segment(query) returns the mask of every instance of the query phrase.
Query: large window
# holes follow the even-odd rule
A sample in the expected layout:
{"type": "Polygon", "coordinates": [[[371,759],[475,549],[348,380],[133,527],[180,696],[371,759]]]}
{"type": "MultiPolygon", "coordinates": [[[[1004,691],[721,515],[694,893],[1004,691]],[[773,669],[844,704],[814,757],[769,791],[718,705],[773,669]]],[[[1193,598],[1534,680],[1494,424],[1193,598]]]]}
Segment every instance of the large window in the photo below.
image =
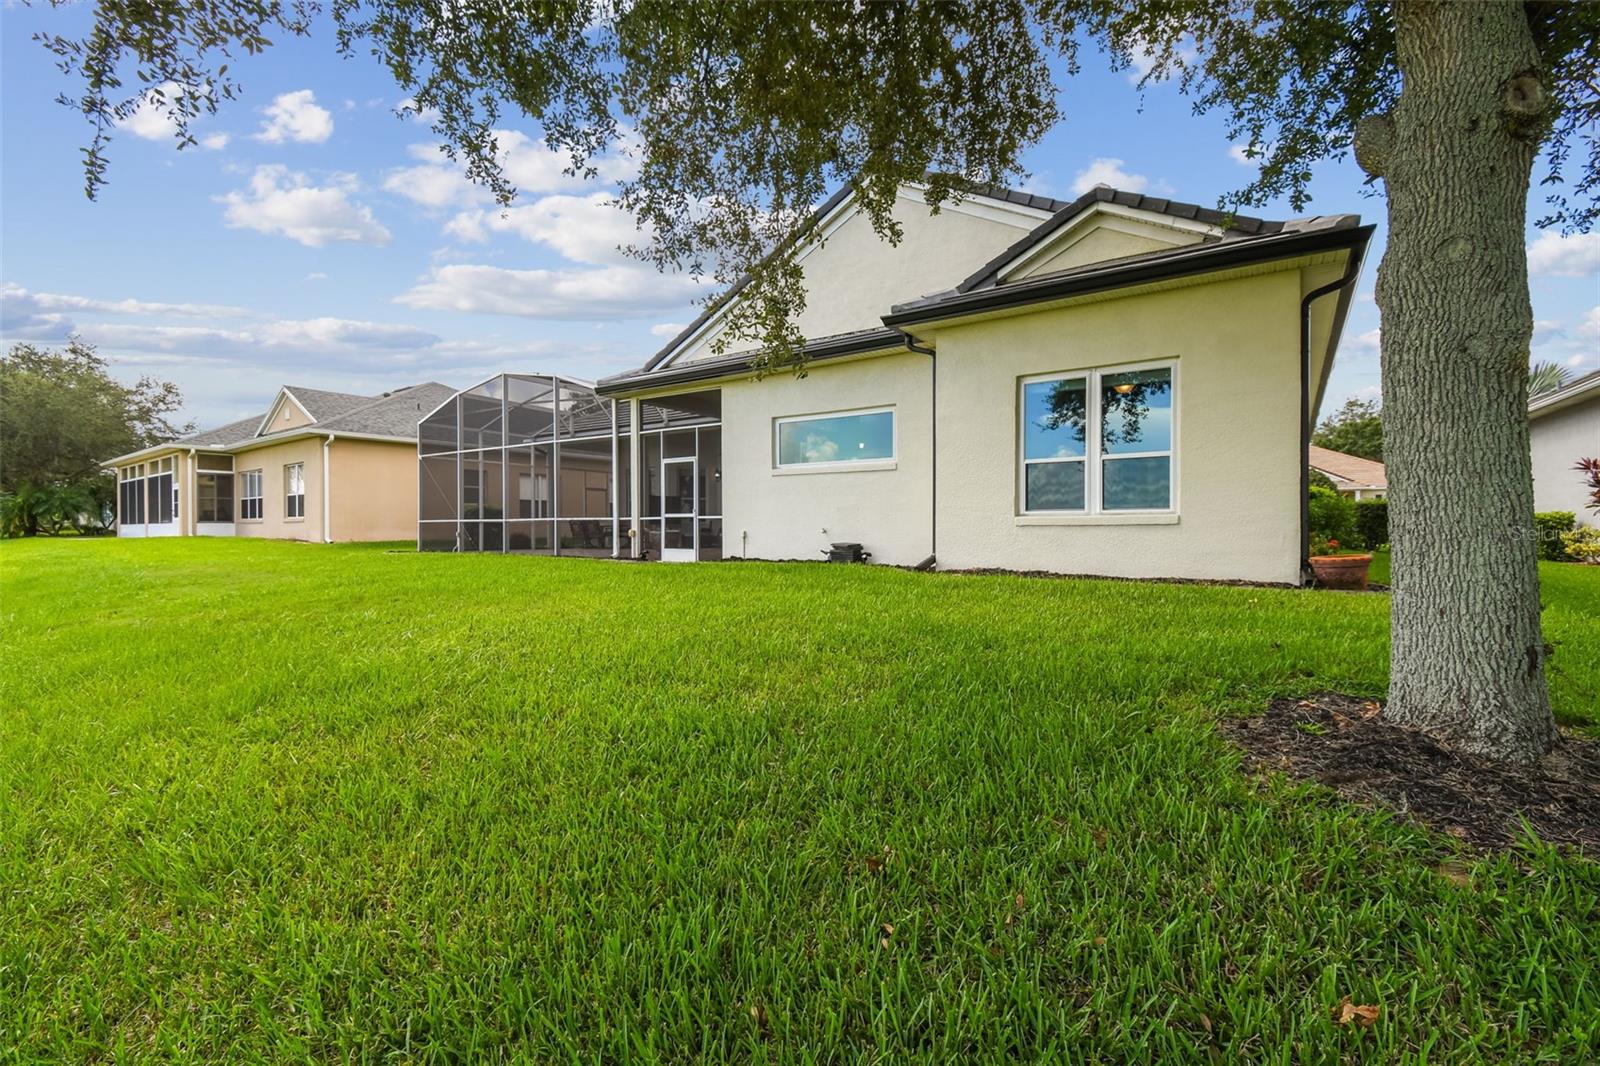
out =
{"type": "Polygon", "coordinates": [[[285,507],[284,515],[286,519],[299,519],[305,517],[305,487],[303,463],[286,464],[284,469],[285,507]]]}
{"type": "Polygon", "coordinates": [[[239,515],[242,520],[260,520],[263,516],[263,494],[262,471],[257,469],[244,471],[240,475],[240,506],[239,515]]]}
{"type": "Polygon", "coordinates": [[[145,464],[135,464],[121,469],[119,522],[123,525],[142,525],[145,521],[145,464]]]}
{"type": "Polygon", "coordinates": [[[1174,510],[1173,465],[1175,450],[1175,366],[1164,365],[1077,372],[1024,379],[1021,383],[1021,421],[1019,497],[1022,513],[1104,513],[1161,512],[1174,510]]]}
{"type": "Polygon", "coordinates": [[[174,473],[175,466],[174,459],[170,457],[149,462],[146,466],[147,505],[145,512],[146,521],[153,524],[165,524],[175,521],[176,495],[174,473]]]}
{"type": "Polygon", "coordinates": [[[893,409],[883,408],[864,411],[780,418],[775,421],[775,456],[777,469],[802,468],[821,469],[847,466],[858,463],[886,463],[895,460],[895,429],[893,409]]]}
{"type": "Polygon", "coordinates": [[[196,519],[203,523],[229,523],[233,522],[234,506],[233,496],[234,476],[230,473],[198,472],[196,479],[196,519]]]}

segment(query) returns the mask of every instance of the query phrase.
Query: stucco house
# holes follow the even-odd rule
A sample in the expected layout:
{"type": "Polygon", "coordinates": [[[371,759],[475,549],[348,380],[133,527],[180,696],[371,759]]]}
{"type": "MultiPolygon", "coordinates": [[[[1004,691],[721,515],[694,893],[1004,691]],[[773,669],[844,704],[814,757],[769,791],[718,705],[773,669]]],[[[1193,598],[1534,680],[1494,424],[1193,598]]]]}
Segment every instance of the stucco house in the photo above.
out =
{"type": "Polygon", "coordinates": [[[106,461],[118,477],[118,535],[128,537],[203,535],[257,537],[330,542],[411,538],[416,529],[416,428],[419,417],[456,391],[447,385],[429,382],[373,396],[284,386],[264,413],[106,461]]]}
{"type": "Polygon", "coordinates": [[[665,559],[736,557],[819,559],[832,542],[859,542],[877,563],[1112,575],[1301,582],[1307,534],[1304,505],[1309,437],[1372,229],[1352,214],[1273,222],[1099,186],[1071,202],[995,188],[976,189],[930,216],[919,185],[899,190],[900,243],[881,242],[847,187],[818,209],[799,236],[808,303],[797,324],[808,339],[806,374],[752,375],[747,343],[716,344],[743,282],[639,367],[594,385],[535,375],[503,375],[441,407],[422,428],[423,547],[564,551],[580,538],[562,514],[561,435],[610,472],[610,488],[593,493],[585,520],[606,527],[584,550],[665,559]]]}
{"type": "Polygon", "coordinates": [[[1584,477],[1573,468],[1578,458],[1600,458],[1600,371],[1595,371],[1569,382],[1560,388],[1534,397],[1529,404],[1530,436],[1536,512],[1570,511],[1589,524],[1600,524],[1600,517],[1587,509],[1589,496],[1584,477]]]}
{"type": "Polygon", "coordinates": [[[1309,449],[1309,464],[1311,468],[1329,478],[1339,493],[1355,500],[1380,499],[1386,497],[1387,485],[1384,463],[1312,445],[1309,449]]]}

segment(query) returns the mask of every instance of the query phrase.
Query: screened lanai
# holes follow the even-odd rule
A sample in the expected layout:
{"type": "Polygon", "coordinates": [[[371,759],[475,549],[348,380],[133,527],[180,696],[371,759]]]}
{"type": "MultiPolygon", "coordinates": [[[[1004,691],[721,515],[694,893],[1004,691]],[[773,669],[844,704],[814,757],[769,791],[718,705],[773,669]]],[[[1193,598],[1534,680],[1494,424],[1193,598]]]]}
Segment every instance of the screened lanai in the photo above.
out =
{"type": "Polygon", "coordinates": [[[715,393],[685,396],[683,408],[639,402],[638,451],[642,483],[637,552],[630,548],[633,432],[629,404],[596,396],[591,383],[555,375],[502,374],[453,396],[419,423],[419,549],[608,556],[640,554],[669,559],[717,558],[721,553],[720,397],[715,393]]]}

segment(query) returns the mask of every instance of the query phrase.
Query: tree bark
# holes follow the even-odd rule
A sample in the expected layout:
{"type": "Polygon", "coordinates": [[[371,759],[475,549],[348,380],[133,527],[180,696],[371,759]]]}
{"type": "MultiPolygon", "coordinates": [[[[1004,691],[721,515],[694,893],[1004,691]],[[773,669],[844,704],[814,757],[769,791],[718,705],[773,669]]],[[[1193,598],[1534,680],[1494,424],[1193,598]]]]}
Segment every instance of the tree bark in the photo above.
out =
{"type": "Polygon", "coordinates": [[[1430,733],[1458,748],[1511,762],[1532,763],[1557,739],[1544,673],[1526,391],[1532,319],[1524,241],[1527,196],[1545,108],[1537,53],[1520,1],[1401,0],[1396,6],[1397,56],[1403,79],[1382,168],[1388,199],[1389,237],[1375,292],[1382,320],[1381,351],[1393,564],[1392,651],[1387,717],[1430,733]]]}

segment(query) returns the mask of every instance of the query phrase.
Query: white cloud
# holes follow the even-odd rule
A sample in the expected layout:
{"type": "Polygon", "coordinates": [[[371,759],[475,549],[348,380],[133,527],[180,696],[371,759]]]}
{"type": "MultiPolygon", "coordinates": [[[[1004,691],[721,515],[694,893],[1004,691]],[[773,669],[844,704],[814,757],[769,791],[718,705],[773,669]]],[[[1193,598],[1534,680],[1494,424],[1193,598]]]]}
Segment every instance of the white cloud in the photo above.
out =
{"type": "MultiPolygon", "coordinates": [[[[196,109],[204,109],[204,89],[198,92],[169,79],[145,91],[140,97],[135,107],[127,116],[116,121],[117,128],[142,139],[154,141],[172,140],[177,134],[177,124],[171,113],[174,109],[185,110],[189,105],[183,98],[192,95],[200,99],[193,104],[196,109]]],[[[225,133],[214,133],[196,138],[198,145],[205,150],[218,150],[226,146],[230,136],[225,133]]],[[[192,133],[194,124],[202,116],[195,114],[190,119],[192,133]]]]}
{"type": "Polygon", "coordinates": [[[654,336],[669,339],[678,335],[687,325],[683,323],[670,322],[653,325],[650,329],[650,333],[654,336]]]}
{"type": "Polygon", "coordinates": [[[1600,273],[1600,232],[1564,236],[1557,232],[1549,231],[1541,234],[1527,249],[1529,273],[1537,277],[1583,277],[1600,273]]]}
{"type": "Polygon", "coordinates": [[[384,181],[384,188],[429,208],[443,208],[488,202],[491,197],[487,190],[469,181],[462,166],[444,156],[435,145],[415,144],[408,148],[408,154],[421,161],[418,165],[400,168],[389,172],[384,181]]]}
{"type": "Polygon", "coordinates": [[[1259,160],[1250,157],[1247,145],[1231,145],[1228,151],[1229,157],[1237,163],[1247,167],[1258,166],[1259,160]]]}
{"type": "Polygon", "coordinates": [[[169,80],[147,90],[141,95],[135,108],[128,116],[117,121],[118,128],[145,140],[167,140],[176,134],[176,125],[168,111],[174,99],[188,92],[187,88],[174,81],[169,80]]]}
{"type": "Polygon", "coordinates": [[[1381,350],[1381,328],[1373,328],[1357,335],[1346,342],[1350,354],[1356,356],[1377,356],[1381,350]]]}
{"type": "MultiPolygon", "coordinates": [[[[1136,38],[1131,42],[1129,56],[1131,64],[1127,77],[1129,83],[1136,86],[1154,69],[1159,53],[1141,38],[1136,38]]],[[[1176,49],[1174,54],[1180,66],[1193,62],[1198,55],[1193,47],[1187,44],[1182,44],[1176,49]]]]}
{"type": "Polygon", "coordinates": [[[310,281],[322,281],[327,280],[329,275],[324,272],[317,271],[306,274],[305,280],[310,281]]]}
{"type": "Polygon", "coordinates": [[[459,214],[446,225],[446,232],[463,241],[483,241],[491,233],[512,233],[530,242],[546,244],[571,261],[597,265],[632,262],[620,249],[647,241],[649,236],[638,229],[631,215],[614,204],[612,197],[603,192],[584,197],[561,195],[547,196],[532,203],[503,210],[478,210],[459,214]]]}
{"type": "Polygon", "coordinates": [[[441,117],[438,109],[421,107],[414,97],[407,97],[398,102],[395,106],[395,110],[404,118],[414,118],[420,122],[431,125],[441,117]]]}
{"type": "MultiPolygon", "coordinates": [[[[1574,332],[1579,339],[1596,348],[1600,348],[1600,304],[1589,310],[1580,324],[1576,327],[1574,332]]],[[[1593,355],[1597,353],[1592,350],[1588,354],[1593,355]]]]}
{"type": "Polygon", "coordinates": [[[1534,362],[1547,361],[1562,363],[1577,370],[1585,370],[1600,363],[1600,306],[1594,306],[1570,323],[1553,320],[1535,321],[1530,355],[1534,362]]]}
{"type": "Polygon", "coordinates": [[[326,141],[333,131],[332,113],[316,104],[313,90],[303,89],[278,95],[262,112],[266,120],[254,139],[269,143],[282,143],[289,141],[304,143],[320,143],[326,141]]]}
{"type": "Polygon", "coordinates": [[[203,317],[239,317],[251,314],[247,309],[225,305],[156,302],[133,299],[107,300],[72,294],[33,292],[8,281],[0,286],[0,297],[10,307],[24,306],[31,312],[56,312],[71,311],[137,315],[154,315],[203,317]]]}
{"type": "Polygon", "coordinates": [[[265,321],[234,329],[213,327],[107,323],[82,327],[84,335],[101,345],[137,351],[203,355],[286,352],[315,353],[389,352],[429,347],[439,342],[439,336],[412,326],[323,317],[314,319],[265,321]]]}
{"type": "Polygon", "coordinates": [[[353,175],[332,174],[329,185],[317,187],[303,174],[290,171],[282,165],[266,165],[255,168],[248,191],[234,191],[216,199],[225,206],[225,222],[229,227],[252,229],[262,233],[286,236],[307,246],[318,247],[337,241],[385,244],[392,238],[388,230],[375,219],[370,208],[349,199],[359,186],[353,175]]]}
{"type": "Polygon", "coordinates": [[[1075,176],[1073,187],[1075,193],[1080,195],[1088,192],[1098,185],[1106,185],[1120,190],[1137,193],[1142,192],[1151,184],[1147,176],[1130,173],[1123,169],[1125,161],[1119,158],[1097,158],[1075,176]]]}
{"type": "Polygon", "coordinates": [[[642,266],[612,266],[572,270],[514,270],[482,265],[448,265],[434,268],[426,278],[395,299],[401,304],[421,309],[500,314],[559,320],[585,320],[639,317],[688,303],[699,294],[699,286],[686,275],[664,275],[642,266]]]}
{"type": "MultiPolygon", "coordinates": [[[[620,148],[594,161],[595,177],[566,173],[571,158],[552,150],[544,141],[513,130],[495,130],[495,137],[503,175],[521,195],[586,192],[624,180],[636,174],[633,140],[625,134],[620,148]]],[[[486,203],[491,198],[486,190],[468,180],[463,165],[444,156],[436,144],[412,144],[407,153],[421,164],[397,169],[387,175],[384,188],[428,207],[471,206],[486,203]]],[[[402,108],[412,101],[401,101],[402,108]]]]}

